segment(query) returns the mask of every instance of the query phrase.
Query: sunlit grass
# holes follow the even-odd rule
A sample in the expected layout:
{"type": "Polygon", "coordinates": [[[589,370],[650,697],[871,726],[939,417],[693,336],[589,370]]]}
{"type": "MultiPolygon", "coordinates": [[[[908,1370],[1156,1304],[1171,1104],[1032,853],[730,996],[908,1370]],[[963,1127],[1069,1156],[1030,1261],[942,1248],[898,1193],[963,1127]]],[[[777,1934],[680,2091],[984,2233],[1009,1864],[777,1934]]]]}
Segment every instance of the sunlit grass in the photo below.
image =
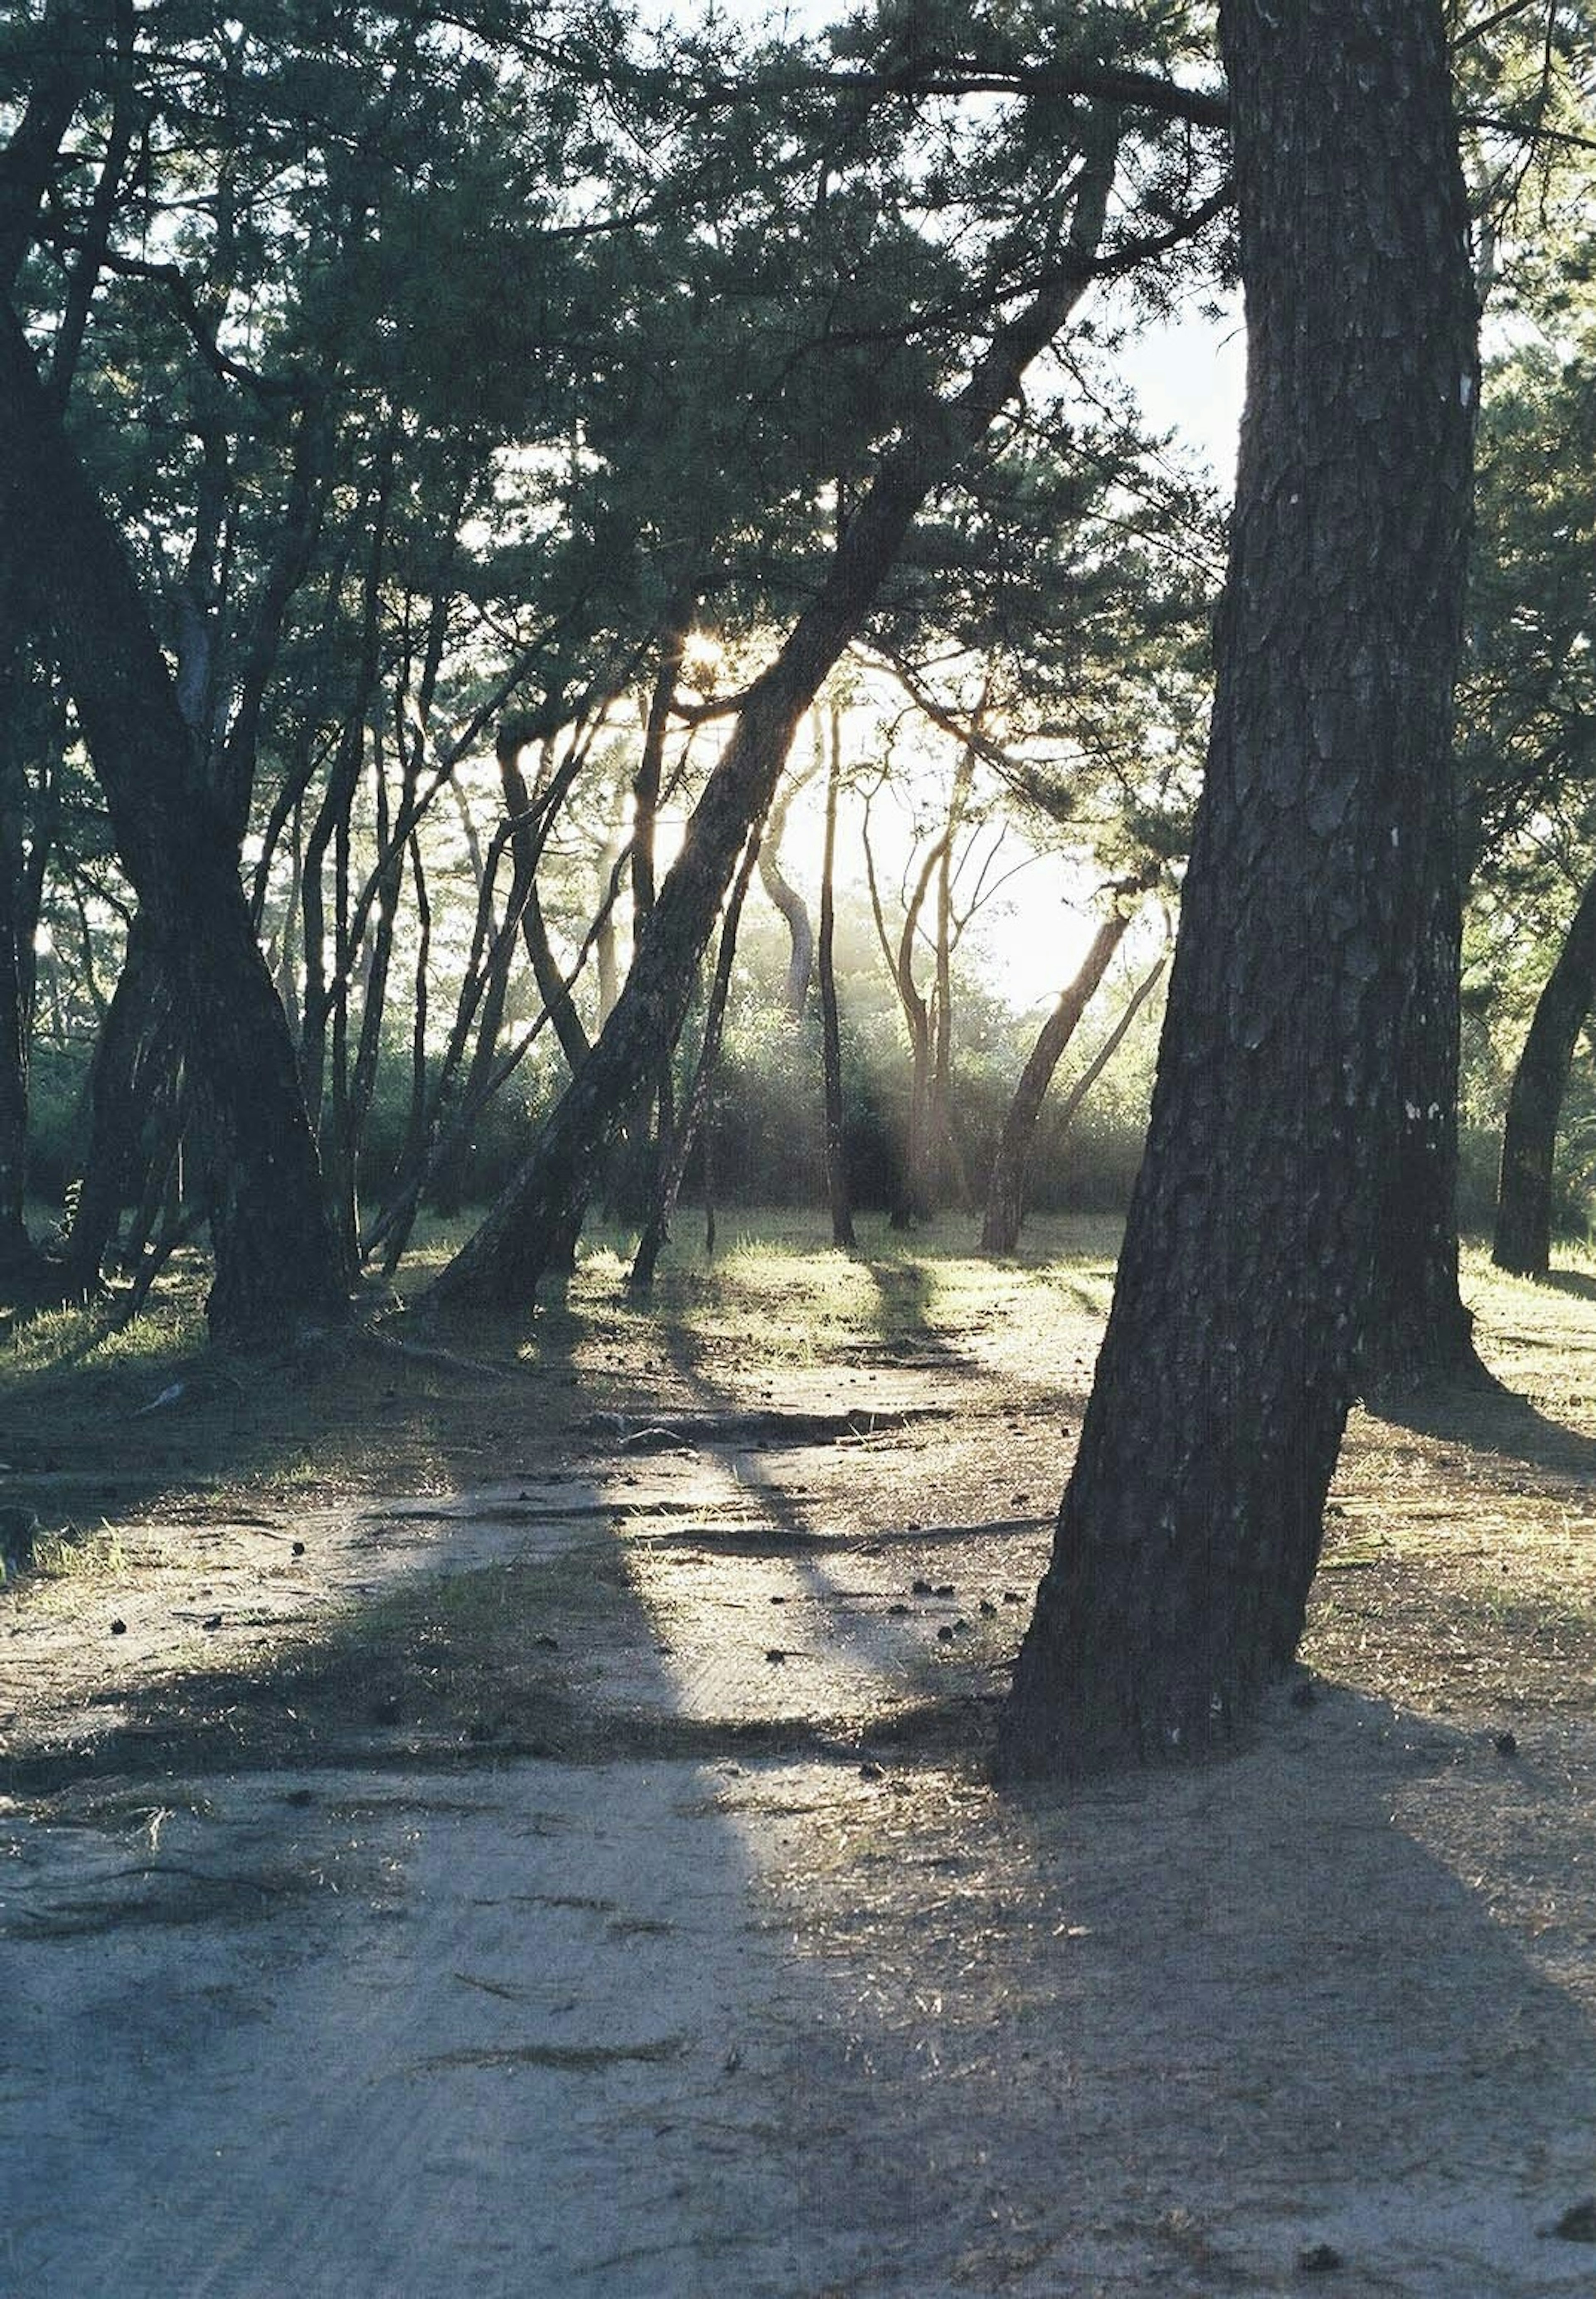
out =
{"type": "Polygon", "coordinates": [[[0,1357],[0,1380],[7,1373],[33,1375],[61,1371],[137,1373],[156,1377],[205,1346],[206,1333],[198,1298],[190,1302],[179,1295],[121,1326],[104,1305],[47,1310],[16,1319],[0,1357]]]}
{"type": "Polygon", "coordinates": [[[117,1528],[104,1523],[85,1531],[70,1525],[37,1533],[33,1545],[32,1569],[38,1581],[75,1583],[115,1576],[127,1567],[127,1553],[117,1528]]]}

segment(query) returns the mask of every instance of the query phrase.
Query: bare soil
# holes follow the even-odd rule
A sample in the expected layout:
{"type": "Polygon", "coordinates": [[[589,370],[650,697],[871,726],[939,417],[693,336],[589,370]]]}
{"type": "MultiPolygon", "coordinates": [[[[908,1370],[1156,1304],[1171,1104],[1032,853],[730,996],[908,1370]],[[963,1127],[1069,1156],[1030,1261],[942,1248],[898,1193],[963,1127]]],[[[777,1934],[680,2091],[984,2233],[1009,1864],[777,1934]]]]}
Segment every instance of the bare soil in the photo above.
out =
{"type": "Polygon", "coordinates": [[[835,1258],[755,1249],[667,1274],[652,1313],[628,1304],[603,1256],[527,1333],[472,1334],[470,1358],[326,1342],[267,1365],[79,1347],[8,1380],[3,1499],[71,1534],[0,1594],[0,2291],[56,2299],[181,2295],[594,2295],[594,2299],[1298,2293],[1521,2299],[1596,2291],[1596,1291],[1579,1271],[1546,1288],[1475,1275],[1500,1393],[1429,1399],[1398,1420],[1356,1417],[1335,1488],[1303,1676],[1229,1762],[1059,1793],[997,1794],[984,1761],[1078,1426],[1112,1268],[1099,1234],[995,1272],[920,1243],[835,1258]]]}

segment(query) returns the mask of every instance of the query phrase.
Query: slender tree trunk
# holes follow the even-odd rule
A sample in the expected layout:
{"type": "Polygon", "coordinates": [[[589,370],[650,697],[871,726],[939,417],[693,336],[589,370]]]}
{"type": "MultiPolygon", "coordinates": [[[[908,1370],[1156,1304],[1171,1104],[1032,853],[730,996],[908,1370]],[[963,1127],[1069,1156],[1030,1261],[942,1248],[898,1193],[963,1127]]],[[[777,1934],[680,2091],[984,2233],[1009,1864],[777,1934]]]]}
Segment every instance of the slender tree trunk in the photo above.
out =
{"type": "Polygon", "coordinates": [[[743,904],[757,858],[760,839],[752,833],[727,906],[715,974],[706,1011],[702,1041],[686,1101],[672,1128],[668,1156],[663,1159],[654,1198],[628,1277],[628,1286],[634,1292],[646,1292],[652,1286],[660,1251],[669,1238],[670,1223],[693,1144],[706,1113],[719,1058],[743,904]]]}
{"type": "Polygon", "coordinates": [[[228,827],[213,816],[170,679],[127,559],[41,387],[28,343],[8,306],[0,309],[0,533],[24,562],[31,620],[47,628],[111,813],[120,855],[138,895],[179,1020],[186,1056],[213,1131],[209,1206],[216,1271],[208,1308],[213,1338],[246,1341],[346,1315],[346,1302],[286,1021],[254,934],[228,827]]]}
{"type": "Polygon", "coordinates": [[[932,1000],[931,1068],[927,1091],[926,1164],[928,1186],[936,1203],[952,1189],[961,1211],[970,1209],[968,1177],[954,1132],[952,1118],[952,958],[957,932],[953,902],[955,847],[973,780],[978,739],[986,706],[985,692],[975,713],[972,735],[960,751],[951,793],[946,830],[936,875],[936,892],[934,988],[932,1000]]]}
{"type": "Polygon", "coordinates": [[[1296,1650],[1322,1537],[1322,1508],[1354,1387],[1386,1176],[1401,1145],[1413,1002],[1441,861],[1452,846],[1451,714],[1468,530],[1476,322],[1442,11],[1432,0],[1225,0],[1219,19],[1228,79],[1251,354],[1228,580],[1217,632],[1219,681],[1145,1158],[1131,1209],[1112,1310],[1053,1551],[1002,1722],[1001,1761],[1007,1768],[1074,1772],[1127,1760],[1199,1755],[1240,1730],[1296,1650]]]}
{"type": "Polygon", "coordinates": [[[1161,954],[1138,984],[1105,1040],[1063,1100],[1058,1110],[1057,1129],[1060,1138],[1066,1136],[1078,1111],[1114,1058],[1143,1004],[1151,995],[1165,974],[1168,961],[1167,951],[1161,954]]]}
{"type": "Polygon", "coordinates": [[[749,692],[722,757],[707,782],[615,1008],[584,1067],[547,1122],[538,1144],[479,1230],[437,1279],[429,1298],[442,1308],[484,1310],[527,1306],[559,1240],[575,1232],[597,1166],[662,1048],[676,1044],[695,973],[751,826],[766,813],[802,718],[877,597],[927,496],[962,462],[1012,396],[1032,359],[1053,338],[1091,281],[1113,176],[1117,136],[1110,125],[1082,171],[1068,254],[1034,301],[999,328],[961,394],[928,411],[893,449],[839,538],[832,567],[819,594],[800,617],[777,659],[749,692]]]}
{"type": "Polygon", "coordinates": [[[1136,885],[1117,886],[1110,912],[1100,925],[1082,965],[1043,1023],[1022,1072],[1004,1121],[989,1179],[980,1249],[985,1254],[1007,1255],[1017,1249],[1022,1223],[1027,1171],[1040,1109],[1055,1070],[1129,925],[1136,885]]]}
{"type": "Polygon", "coordinates": [[[772,810],[759,852],[759,869],[762,888],[784,920],[789,936],[789,956],[784,996],[786,1013],[794,1021],[802,1021],[807,1008],[814,960],[814,935],[806,902],[781,870],[779,854],[792,798],[814,772],[813,763],[795,783],[790,784],[772,810]]]}
{"type": "Polygon", "coordinates": [[[867,810],[863,843],[872,912],[878,939],[897,993],[910,1050],[910,1090],[902,1155],[894,1164],[891,1227],[904,1232],[935,1209],[932,1163],[931,1091],[934,1061],[931,1006],[919,988],[914,965],[919,921],[934,876],[946,853],[947,835],[939,838],[925,856],[907,902],[903,922],[895,946],[889,935],[876,874],[867,810]]]}
{"type": "Polygon", "coordinates": [[[553,953],[536,879],[547,830],[534,830],[532,798],[520,770],[520,757],[524,745],[512,725],[501,732],[497,754],[507,817],[511,826],[511,851],[514,873],[510,901],[512,912],[519,909],[523,939],[539,992],[569,1067],[574,1074],[586,1059],[591,1047],[569,986],[553,953]]]}
{"type": "Polygon", "coordinates": [[[328,1038],[339,999],[346,989],[349,824],[367,746],[367,718],[381,669],[382,583],[398,444],[398,425],[390,418],[380,444],[369,505],[371,530],[362,584],[361,639],[357,666],[326,788],[307,835],[301,885],[303,984],[298,1057],[305,1103],[317,1131],[324,1131],[323,1100],[327,1087],[328,1038]],[[333,852],[334,957],[329,968],[327,952],[328,854],[333,852]]]}
{"type": "Polygon", "coordinates": [[[62,1285],[71,1297],[87,1298],[99,1289],[104,1266],[125,1205],[143,1195],[148,1160],[141,1138],[149,1113],[175,1075],[174,1022],[157,962],[153,934],[140,912],[129,928],[122,965],[91,1061],[87,1091],[88,1141],[65,1249],[62,1285]]]}
{"type": "Polygon", "coordinates": [[[822,1058],[826,1175],[835,1247],[852,1252],[857,1247],[845,1151],[844,1108],[835,958],[835,867],[842,747],[840,708],[834,703],[829,713],[829,740],[817,959],[822,1020],[822,1058]]]}
{"type": "Polygon", "coordinates": [[[1554,1158],[1558,1128],[1575,1043],[1596,994],[1596,880],[1593,876],[1583,892],[1561,950],[1540,995],[1513,1078],[1504,1129],[1492,1257],[1498,1267],[1524,1275],[1544,1276],[1550,1268],[1554,1158]]]}

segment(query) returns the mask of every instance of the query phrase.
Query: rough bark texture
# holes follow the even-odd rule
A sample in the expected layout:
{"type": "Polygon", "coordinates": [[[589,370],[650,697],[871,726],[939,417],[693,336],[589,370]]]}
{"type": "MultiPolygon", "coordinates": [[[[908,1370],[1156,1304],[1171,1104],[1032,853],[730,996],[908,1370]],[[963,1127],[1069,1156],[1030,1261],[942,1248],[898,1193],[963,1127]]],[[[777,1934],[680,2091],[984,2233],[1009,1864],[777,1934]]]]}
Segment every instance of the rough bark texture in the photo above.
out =
{"type": "Polygon", "coordinates": [[[1126,890],[1118,889],[1111,913],[1101,923],[1076,975],[1044,1021],[1022,1071],[1004,1120],[988,1183],[980,1249],[985,1254],[1004,1255],[1016,1251],[1022,1224],[1028,1165],[1041,1106],[1058,1065],[1128,926],[1131,910],[1121,897],[1126,890]]]}
{"type": "Polygon", "coordinates": [[[32,619],[47,629],[111,813],[121,858],[137,894],[181,1028],[184,1049],[209,1128],[209,1204],[216,1269],[208,1310],[213,1338],[252,1340],[344,1315],[346,1307],[287,1024],[251,925],[228,824],[215,815],[196,768],[191,738],[127,558],[48,403],[21,329],[8,306],[0,307],[0,528],[24,562],[32,619]]]}
{"type": "Polygon", "coordinates": [[[727,744],[694,811],[681,852],[664,882],[621,993],[590,1055],[546,1124],[537,1145],[478,1232],[436,1281],[429,1298],[439,1308],[479,1310],[527,1307],[561,1241],[572,1234],[602,1158],[642,1083],[678,1036],[696,970],[750,828],[767,813],[801,718],[872,605],[927,495],[959,466],[1018,388],[1027,367],[1058,331],[1090,282],[1112,180],[1116,137],[1104,133],[1078,188],[1069,253],[1041,293],[1000,328],[960,396],[928,407],[886,459],[841,535],[827,581],[795,624],[776,660],[750,691],[727,744]]]}
{"type": "Polygon", "coordinates": [[[1441,11],[1432,0],[1232,0],[1222,10],[1250,335],[1249,380],[1208,771],[1186,884],[1147,1152],[1131,1211],[1112,1312],[1047,1575],[1003,1719],[1001,1760],[1008,1769],[1063,1772],[1203,1751],[1237,1730],[1296,1650],[1322,1536],[1322,1508],[1352,1390],[1384,1180],[1401,1144],[1412,1002],[1438,862],[1451,842],[1451,719],[1469,508],[1476,323],[1441,11]]]}
{"type": "Polygon", "coordinates": [[[1583,893],[1562,948],[1538,1000],[1513,1079],[1505,1121],[1492,1258],[1503,1269],[1525,1275],[1545,1275],[1550,1262],[1553,1169],[1557,1133],[1575,1042],[1596,995],[1596,881],[1593,877],[1583,893]]]}

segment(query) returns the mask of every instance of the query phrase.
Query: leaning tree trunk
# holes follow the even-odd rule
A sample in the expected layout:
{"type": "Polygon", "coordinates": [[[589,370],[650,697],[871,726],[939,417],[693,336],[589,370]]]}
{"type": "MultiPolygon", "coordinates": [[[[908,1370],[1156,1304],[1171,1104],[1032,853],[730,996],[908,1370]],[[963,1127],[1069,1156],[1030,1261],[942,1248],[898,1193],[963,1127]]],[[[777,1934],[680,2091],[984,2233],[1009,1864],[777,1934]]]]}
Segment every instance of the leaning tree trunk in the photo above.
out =
{"type": "Polygon", "coordinates": [[[1296,1651],[1322,1537],[1322,1509],[1353,1390],[1384,1178],[1400,1147],[1410,1059],[1409,1012],[1436,874],[1452,842],[1451,708],[1461,618],[1478,353],[1466,217],[1438,0],[1226,0],[1219,21],[1229,76],[1250,373],[1207,773],[1187,879],[1150,1133],[1075,1470],[1002,1727],[1001,1762],[1010,1769],[1061,1771],[1203,1753],[1243,1726],[1296,1651]]]}
{"type": "Polygon", "coordinates": [[[1144,883],[1115,887],[1112,909],[1101,925],[1078,970],[1043,1023],[1021,1074],[1003,1124],[988,1183],[980,1249],[983,1254],[1009,1255],[1017,1250],[1022,1221],[1029,1160],[1041,1108],[1055,1070],[1130,923],[1130,900],[1144,883]]]}
{"type": "Polygon", "coordinates": [[[1504,1128],[1492,1257],[1497,1266],[1519,1274],[1542,1277],[1550,1267],[1554,1158],[1558,1127],[1577,1036],[1596,996],[1596,876],[1584,891],[1562,948],[1538,1000],[1513,1079],[1504,1128]]]}
{"type": "Polygon", "coordinates": [[[1114,170],[1118,125],[1110,120],[1082,168],[1068,249],[1035,299],[999,328],[959,397],[925,410],[886,458],[839,538],[827,581],[794,625],[775,661],[750,689],[727,746],[695,807],[681,852],[665,880],[619,1000],[588,1058],[547,1122],[537,1145],[482,1225],[436,1281],[428,1298],[440,1308],[480,1310],[526,1307],[553,1255],[578,1227],[595,1172],[639,1089],[678,1036],[698,967],[751,826],[767,812],[802,717],[873,604],[927,496],[970,453],[1018,388],[1027,366],[1057,333],[1092,281],[1114,170]]]}
{"type": "Polygon", "coordinates": [[[0,530],[23,561],[31,621],[48,635],[110,810],[120,856],[137,892],[179,1019],[190,1074],[204,1108],[213,1155],[207,1161],[215,1279],[207,1308],[213,1339],[250,1341],[346,1315],[346,1302],[285,1017],[254,936],[228,826],[204,788],[190,735],[129,561],[40,384],[27,340],[9,307],[0,308],[0,530]]]}

